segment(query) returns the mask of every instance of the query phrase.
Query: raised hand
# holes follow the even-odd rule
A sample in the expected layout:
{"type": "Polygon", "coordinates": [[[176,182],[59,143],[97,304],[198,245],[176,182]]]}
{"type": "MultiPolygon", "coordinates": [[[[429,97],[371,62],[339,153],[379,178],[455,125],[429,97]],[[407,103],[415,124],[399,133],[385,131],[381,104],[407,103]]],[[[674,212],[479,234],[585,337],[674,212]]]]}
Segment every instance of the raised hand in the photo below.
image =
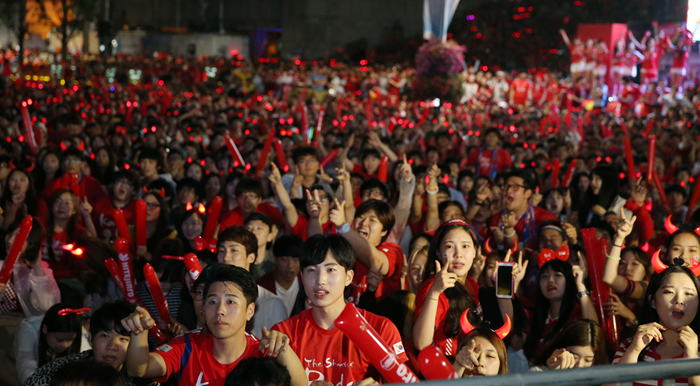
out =
{"type": "Polygon", "coordinates": [[[314,195],[312,196],[310,191],[306,188],[307,200],[307,210],[310,218],[320,218],[321,205],[319,196],[317,190],[314,191],[314,195]]]}
{"type": "Polygon", "coordinates": [[[432,292],[432,297],[436,297],[447,289],[455,286],[457,279],[457,275],[448,271],[453,259],[454,258],[447,253],[445,253],[445,262],[443,267],[440,262],[436,260],[436,270],[434,282],[431,287],[429,294],[430,296],[432,292]]]}
{"type": "Polygon", "coordinates": [[[335,169],[336,173],[336,179],[341,182],[343,182],[350,179],[350,175],[346,169],[344,165],[342,167],[338,168],[335,169]]]}
{"type": "Polygon", "coordinates": [[[679,333],[678,339],[678,343],[685,349],[685,358],[698,358],[698,338],[697,334],[693,331],[691,327],[687,326],[684,326],[677,330],[679,333]]]}
{"type": "Polygon", "coordinates": [[[636,318],[635,314],[627,307],[625,305],[616,294],[610,294],[610,300],[604,304],[604,309],[607,315],[613,316],[618,315],[630,321],[634,321],[636,318]]]}
{"type": "Polygon", "coordinates": [[[268,178],[271,183],[276,185],[281,183],[281,174],[278,168],[275,163],[271,163],[272,171],[268,178]]]}
{"type": "Polygon", "coordinates": [[[660,343],[663,339],[662,331],[667,329],[660,324],[655,322],[646,324],[642,325],[641,324],[638,328],[634,336],[630,345],[636,352],[640,352],[648,345],[654,340],[660,343]]]}
{"type": "Polygon", "coordinates": [[[551,356],[547,360],[547,368],[550,370],[565,369],[569,369],[574,367],[576,363],[574,355],[566,350],[565,348],[561,348],[554,351],[551,356]]]}
{"type": "Polygon", "coordinates": [[[342,226],[346,223],[345,210],[344,211],[346,201],[341,202],[336,198],[334,198],[335,206],[329,213],[329,219],[337,228],[342,226]]]}
{"type": "Polygon", "coordinates": [[[407,160],[406,155],[405,153],[403,157],[403,162],[401,165],[401,175],[404,181],[408,182],[412,181],[413,177],[412,169],[411,165],[410,165],[407,160]]]}
{"type": "Polygon", "coordinates": [[[477,202],[482,203],[484,203],[485,200],[490,198],[492,194],[492,192],[488,184],[483,184],[476,192],[475,197],[477,202]]]}
{"type": "Polygon", "coordinates": [[[467,374],[471,374],[475,368],[479,366],[479,358],[482,348],[480,344],[476,344],[475,340],[472,339],[459,351],[455,357],[455,364],[460,367],[464,368],[467,374]]]}
{"type": "Polygon", "coordinates": [[[617,238],[623,240],[632,232],[634,224],[636,220],[636,216],[633,215],[631,219],[628,220],[626,217],[624,208],[621,208],[620,211],[621,215],[620,220],[618,224],[617,231],[617,238]]]}
{"type": "Polygon", "coordinates": [[[137,306],[135,311],[131,314],[122,320],[121,322],[125,329],[135,335],[137,335],[151,328],[156,324],[154,320],[146,309],[139,306],[137,306]]]}
{"type": "Polygon", "coordinates": [[[83,216],[89,216],[93,209],[93,208],[86,198],[82,198],[80,201],[80,210],[83,216]]]}
{"type": "Polygon", "coordinates": [[[584,282],[583,284],[584,276],[585,276],[582,268],[578,265],[573,265],[572,267],[572,271],[577,287],[580,288],[583,286],[585,287],[584,282]]]}

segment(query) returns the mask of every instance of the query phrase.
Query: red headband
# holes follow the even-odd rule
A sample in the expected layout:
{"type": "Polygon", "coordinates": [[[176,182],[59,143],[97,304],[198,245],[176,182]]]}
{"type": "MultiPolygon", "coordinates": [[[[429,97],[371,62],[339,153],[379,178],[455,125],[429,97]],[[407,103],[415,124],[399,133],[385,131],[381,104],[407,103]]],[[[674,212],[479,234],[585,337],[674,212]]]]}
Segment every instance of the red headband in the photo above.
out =
{"type": "MultiPolygon", "coordinates": [[[[661,273],[669,267],[661,261],[659,255],[660,257],[660,250],[657,250],[653,255],[651,260],[652,266],[657,274],[661,273]]],[[[696,277],[700,276],[700,266],[693,258],[693,263],[692,267],[688,267],[691,271],[696,277]]]]}
{"type": "Polygon", "coordinates": [[[89,307],[84,307],[86,308],[73,309],[69,308],[65,308],[58,311],[58,315],[61,316],[65,316],[73,314],[78,315],[89,312],[92,309],[89,307]]]}
{"type": "MultiPolygon", "coordinates": [[[[506,319],[504,324],[498,329],[494,331],[500,339],[504,339],[508,335],[511,330],[512,324],[509,316],[506,314],[506,319]]],[[[462,314],[460,319],[460,323],[463,333],[467,334],[476,328],[470,323],[468,319],[468,315],[469,309],[466,309],[462,314]]]]}
{"type": "MultiPolygon", "coordinates": [[[[491,238],[489,237],[484,243],[484,249],[487,255],[491,254],[494,250],[490,245],[491,238]]],[[[514,243],[511,253],[513,255],[517,252],[518,248],[518,243],[514,243]]]]}
{"type": "Polygon", "coordinates": [[[540,268],[549,261],[556,259],[563,261],[568,261],[570,252],[568,245],[564,245],[555,251],[547,248],[543,249],[538,256],[538,264],[540,268]]]}

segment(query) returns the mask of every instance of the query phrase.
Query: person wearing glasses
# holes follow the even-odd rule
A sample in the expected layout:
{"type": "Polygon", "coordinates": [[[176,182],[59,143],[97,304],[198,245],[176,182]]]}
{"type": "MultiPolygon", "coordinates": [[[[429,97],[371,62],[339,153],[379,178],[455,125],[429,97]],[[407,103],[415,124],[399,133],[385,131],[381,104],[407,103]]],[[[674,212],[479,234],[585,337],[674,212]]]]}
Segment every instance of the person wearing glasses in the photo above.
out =
{"type": "Polygon", "coordinates": [[[146,204],[146,221],[147,243],[147,247],[136,247],[137,255],[145,258],[146,262],[150,262],[153,256],[151,251],[155,251],[157,246],[162,239],[172,239],[177,237],[177,231],[170,226],[170,210],[163,197],[155,191],[150,191],[142,197],[146,204]]]}
{"type": "Polygon", "coordinates": [[[86,198],[93,205],[108,196],[104,188],[98,180],[91,176],[83,173],[83,165],[85,158],[83,152],[74,147],[68,147],[61,155],[61,169],[62,173],[58,174],[53,180],[49,182],[42,192],[40,198],[48,202],[56,191],[65,188],[71,188],[67,184],[68,179],[62,177],[65,175],[77,175],[78,186],[73,189],[80,199],[86,198]]]}
{"type": "Polygon", "coordinates": [[[509,174],[503,187],[503,204],[505,209],[493,216],[490,223],[491,233],[495,242],[499,244],[505,243],[509,247],[518,242],[524,246],[537,246],[537,230],[544,221],[557,220],[555,216],[543,208],[534,205],[529,201],[536,187],[536,182],[532,174],[524,170],[520,169],[514,171],[509,174]]]}
{"type": "Polygon", "coordinates": [[[134,223],[136,189],[140,184],[140,179],[138,174],[129,170],[121,170],[114,175],[114,182],[111,188],[111,195],[97,202],[94,206],[92,213],[92,219],[95,226],[98,238],[108,243],[113,243],[118,238],[117,230],[113,215],[116,209],[121,209],[128,224],[134,223]]]}
{"type": "Polygon", "coordinates": [[[296,167],[296,173],[287,173],[282,178],[282,183],[285,189],[292,198],[298,198],[305,199],[304,192],[313,185],[321,182],[318,176],[319,168],[318,150],[310,146],[303,146],[294,150],[292,154],[292,158],[296,167]]]}

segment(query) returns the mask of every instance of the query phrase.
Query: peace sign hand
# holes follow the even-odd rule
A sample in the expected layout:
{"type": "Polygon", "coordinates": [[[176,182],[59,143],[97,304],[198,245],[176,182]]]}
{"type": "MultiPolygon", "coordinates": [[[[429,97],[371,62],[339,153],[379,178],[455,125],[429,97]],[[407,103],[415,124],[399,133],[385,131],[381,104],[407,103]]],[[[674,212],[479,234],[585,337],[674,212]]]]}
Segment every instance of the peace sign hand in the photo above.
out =
{"type": "Polygon", "coordinates": [[[636,216],[633,215],[631,219],[628,220],[626,217],[624,208],[621,208],[620,211],[621,215],[619,223],[617,229],[617,234],[616,236],[619,241],[623,241],[629,235],[633,229],[634,224],[636,220],[636,216]]]}
{"type": "Polygon", "coordinates": [[[320,212],[321,208],[320,199],[318,194],[318,190],[314,190],[314,194],[313,197],[308,189],[306,190],[307,196],[307,210],[310,218],[320,218],[320,212]]]}
{"type": "Polygon", "coordinates": [[[337,228],[342,227],[346,223],[345,210],[345,201],[341,202],[336,198],[334,198],[335,208],[330,211],[329,215],[329,219],[337,228]]]}

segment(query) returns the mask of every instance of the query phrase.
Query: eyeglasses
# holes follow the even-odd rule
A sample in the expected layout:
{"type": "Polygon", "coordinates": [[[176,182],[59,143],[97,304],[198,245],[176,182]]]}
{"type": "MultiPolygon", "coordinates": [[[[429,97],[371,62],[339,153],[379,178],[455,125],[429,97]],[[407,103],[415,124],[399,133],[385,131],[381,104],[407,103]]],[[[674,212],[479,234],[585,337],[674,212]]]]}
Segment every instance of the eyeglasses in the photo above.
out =
{"type": "Polygon", "coordinates": [[[246,194],[241,194],[240,197],[245,200],[254,200],[258,199],[258,195],[253,193],[244,193],[246,194]]]}
{"type": "Polygon", "coordinates": [[[516,192],[521,188],[525,189],[526,188],[524,185],[512,184],[507,184],[509,185],[504,185],[504,190],[507,192],[513,191],[516,192]]]}
{"type": "Polygon", "coordinates": [[[115,186],[119,187],[120,186],[125,186],[127,188],[131,188],[132,186],[131,184],[125,181],[119,181],[115,183],[115,186]]]}
{"type": "Polygon", "coordinates": [[[72,164],[70,163],[77,164],[82,162],[82,161],[78,159],[72,158],[68,159],[63,160],[64,164],[72,164]]]}
{"type": "Polygon", "coordinates": [[[160,208],[160,204],[156,203],[148,202],[146,202],[147,208],[153,210],[160,208]]]}
{"type": "Polygon", "coordinates": [[[201,289],[194,289],[190,292],[193,297],[193,299],[198,301],[202,300],[203,296],[203,290],[201,289]]]}
{"type": "Polygon", "coordinates": [[[314,163],[318,162],[319,161],[315,158],[301,158],[297,163],[301,165],[303,164],[314,163]]]}

